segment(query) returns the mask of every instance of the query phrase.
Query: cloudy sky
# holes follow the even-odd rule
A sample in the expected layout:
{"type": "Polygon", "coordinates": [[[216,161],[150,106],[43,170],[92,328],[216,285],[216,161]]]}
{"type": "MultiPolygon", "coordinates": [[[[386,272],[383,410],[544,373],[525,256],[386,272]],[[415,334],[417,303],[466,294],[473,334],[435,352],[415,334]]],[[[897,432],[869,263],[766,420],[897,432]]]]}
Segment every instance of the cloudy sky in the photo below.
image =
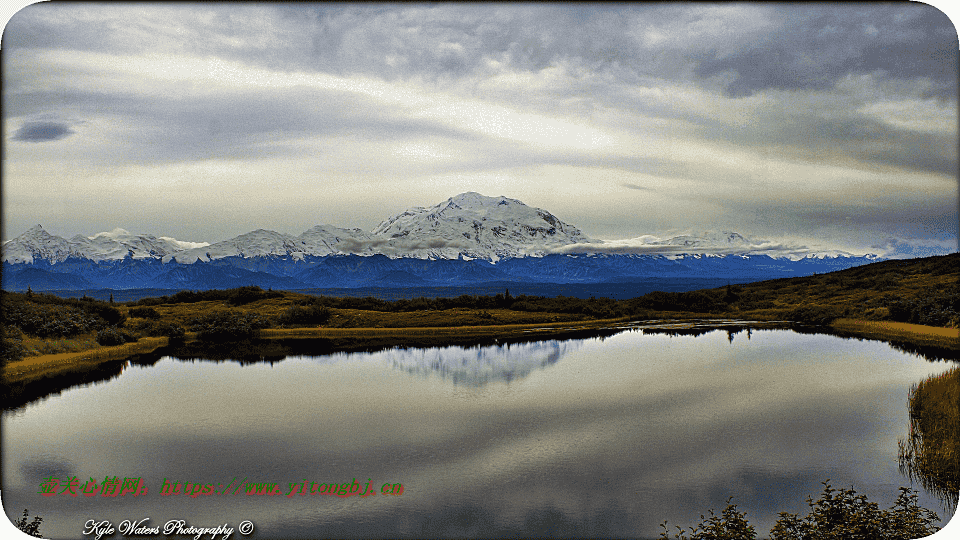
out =
{"type": "Polygon", "coordinates": [[[503,195],[551,212],[594,238],[619,240],[721,229],[794,245],[906,256],[958,250],[958,40],[949,16],[925,4],[492,4],[343,4],[39,3],[24,8],[9,19],[3,35],[3,239],[11,239],[37,223],[63,237],[122,229],[214,243],[259,228],[298,234],[318,223],[372,230],[382,220],[409,207],[433,205],[464,191],[503,195]]]}

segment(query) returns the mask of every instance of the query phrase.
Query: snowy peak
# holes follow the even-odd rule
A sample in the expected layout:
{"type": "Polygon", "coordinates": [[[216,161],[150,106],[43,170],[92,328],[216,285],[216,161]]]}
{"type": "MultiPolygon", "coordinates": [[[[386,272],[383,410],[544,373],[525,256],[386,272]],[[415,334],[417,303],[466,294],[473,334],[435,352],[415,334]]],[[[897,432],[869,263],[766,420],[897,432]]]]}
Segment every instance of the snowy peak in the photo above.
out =
{"type": "Polygon", "coordinates": [[[129,257],[137,259],[158,258],[180,251],[187,247],[192,247],[205,244],[179,241],[173,238],[134,234],[120,228],[90,236],[77,235],[69,240],[48,233],[38,224],[16,238],[3,244],[3,261],[10,263],[31,263],[43,261],[53,264],[60,263],[71,257],[85,258],[99,261],[124,259],[129,257]]]}
{"type": "Polygon", "coordinates": [[[664,245],[674,245],[694,248],[713,247],[726,247],[724,248],[748,247],[752,245],[752,242],[740,234],[735,232],[725,231],[711,231],[696,235],[682,235],[654,243],[664,245]]]}
{"type": "Polygon", "coordinates": [[[317,225],[297,236],[261,229],[244,234],[234,238],[199,248],[184,250],[165,258],[164,262],[175,260],[180,263],[190,263],[230,257],[286,256],[302,260],[306,255],[321,256],[336,254],[374,254],[377,241],[373,236],[359,229],[344,229],[326,225],[317,225]]]}
{"type": "Polygon", "coordinates": [[[12,263],[32,263],[39,260],[44,260],[56,263],[64,261],[68,258],[81,256],[81,252],[76,245],[58,236],[50,235],[38,224],[28,230],[20,236],[3,244],[3,260],[12,263]]]}
{"type": "Polygon", "coordinates": [[[517,200],[504,197],[489,197],[473,192],[466,192],[429,208],[417,207],[406,210],[384,221],[373,231],[374,235],[393,241],[397,248],[407,247],[408,256],[424,258],[456,258],[462,256],[492,260],[508,257],[531,256],[542,256],[551,249],[566,245],[593,241],[575,227],[565,223],[546,211],[528,206],[517,200]]]}
{"type": "Polygon", "coordinates": [[[101,232],[89,237],[78,235],[70,240],[87,256],[97,260],[116,260],[130,257],[135,259],[164,257],[182,250],[184,244],[195,245],[197,243],[187,243],[164,237],[159,238],[148,234],[138,235],[121,228],[116,228],[109,232],[101,232]]]}

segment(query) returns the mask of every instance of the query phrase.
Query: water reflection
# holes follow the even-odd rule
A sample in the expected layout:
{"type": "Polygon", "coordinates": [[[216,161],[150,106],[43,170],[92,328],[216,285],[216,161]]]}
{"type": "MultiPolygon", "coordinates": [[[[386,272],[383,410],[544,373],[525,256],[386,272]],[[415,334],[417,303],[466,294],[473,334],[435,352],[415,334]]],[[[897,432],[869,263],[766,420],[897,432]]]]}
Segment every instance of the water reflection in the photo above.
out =
{"type": "Polygon", "coordinates": [[[452,347],[421,349],[394,349],[380,354],[382,360],[397,369],[407,373],[424,376],[435,375],[456,385],[479,387],[492,382],[510,382],[525,378],[533,371],[556,363],[565,355],[580,348],[583,340],[563,342],[553,340],[541,342],[468,348],[452,347]]]}
{"type": "Polygon", "coordinates": [[[853,487],[888,508],[903,481],[897,465],[897,441],[907,427],[906,395],[910,384],[945,367],[908,356],[882,343],[733,325],[715,331],[690,322],[619,326],[601,338],[416,349],[390,348],[360,353],[294,354],[276,349],[221,352],[213,362],[194,349],[179,349],[178,356],[146,357],[106,370],[99,385],[65,391],[3,417],[3,495],[6,508],[27,508],[44,518],[44,534],[75,539],[86,519],[184,519],[201,526],[249,519],[258,525],[253,538],[342,537],[657,536],[661,521],[693,525],[707,508],[721,509],[731,494],[763,536],[782,512],[806,512],[805,497],[820,493],[822,480],[853,487]],[[233,478],[281,483],[343,481],[403,482],[404,496],[341,499],[333,497],[162,497],[154,492],[138,499],[45,498],[37,494],[38,483],[48,476],[102,477],[107,474],[142,476],[153,491],[166,479],[229,483],[233,478]]]}

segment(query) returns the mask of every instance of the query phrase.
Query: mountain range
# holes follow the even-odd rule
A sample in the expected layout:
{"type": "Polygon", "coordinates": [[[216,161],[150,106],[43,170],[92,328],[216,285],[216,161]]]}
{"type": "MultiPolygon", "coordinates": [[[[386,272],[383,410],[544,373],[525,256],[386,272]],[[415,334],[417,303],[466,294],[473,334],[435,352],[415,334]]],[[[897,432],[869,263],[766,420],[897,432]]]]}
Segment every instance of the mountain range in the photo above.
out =
{"type": "Polygon", "coordinates": [[[633,283],[648,278],[736,278],[737,282],[829,272],[875,261],[878,257],[833,253],[809,254],[803,257],[771,256],[764,253],[770,244],[751,240],[736,232],[718,232],[661,239],[651,237],[642,241],[643,251],[624,252],[614,243],[593,239],[546,211],[506,197],[488,197],[468,191],[431,207],[412,208],[387,219],[371,232],[324,225],[312,227],[298,236],[260,229],[218,243],[192,242],[116,229],[89,237],[78,235],[68,240],[48,233],[39,225],[2,245],[4,290],[130,289],[141,288],[190,289],[225,288],[250,285],[280,289],[451,286],[497,283],[633,283]]]}

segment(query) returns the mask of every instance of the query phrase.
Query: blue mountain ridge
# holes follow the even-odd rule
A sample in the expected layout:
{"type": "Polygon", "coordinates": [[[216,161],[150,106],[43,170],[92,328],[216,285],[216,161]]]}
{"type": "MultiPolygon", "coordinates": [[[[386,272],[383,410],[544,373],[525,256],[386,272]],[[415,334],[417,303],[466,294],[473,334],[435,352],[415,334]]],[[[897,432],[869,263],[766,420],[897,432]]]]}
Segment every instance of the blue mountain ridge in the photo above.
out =
{"type": "Polygon", "coordinates": [[[384,255],[340,255],[295,257],[287,256],[229,257],[190,264],[164,263],[159,259],[132,259],[101,261],[73,257],[57,264],[42,260],[34,263],[3,263],[2,288],[10,291],[112,288],[116,290],[145,288],[203,290],[255,285],[265,288],[281,289],[391,287],[454,287],[497,283],[566,284],[634,283],[652,279],[728,279],[739,282],[803,276],[840,270],[878,261],[872,257],[805,258],[797,260],[759,255],[738,255],[716,256],[692,255],[670,258],[661,255],[611,254],[585,255],[552,255],[503,259],[495,263],[477,259],[442,259],[390,258],[384,255]]]}

